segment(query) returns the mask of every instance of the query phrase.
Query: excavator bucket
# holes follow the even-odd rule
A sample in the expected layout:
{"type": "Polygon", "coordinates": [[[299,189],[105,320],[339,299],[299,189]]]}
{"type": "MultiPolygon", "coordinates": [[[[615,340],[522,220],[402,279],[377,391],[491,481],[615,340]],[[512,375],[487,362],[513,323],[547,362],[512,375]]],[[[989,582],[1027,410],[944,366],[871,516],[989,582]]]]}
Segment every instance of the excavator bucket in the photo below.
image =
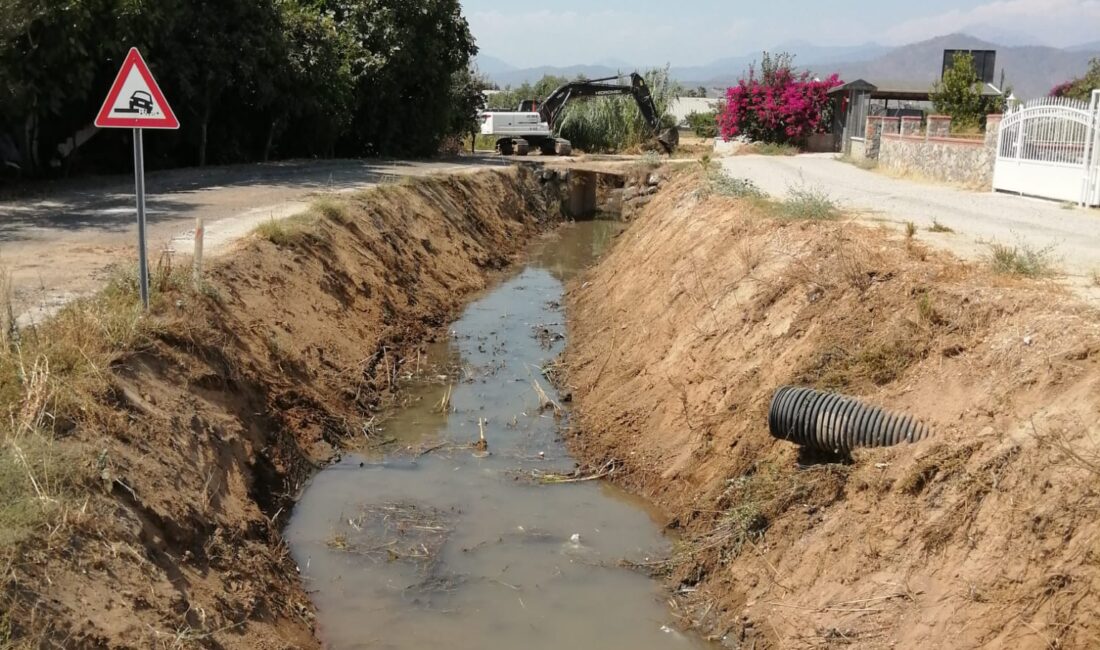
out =
{"type": "Polygon", "coordinates": [[[670,155],[675,151],[679,143],[679,130],[675,127],[663,130],[659,133],[657,139],[667,154],[670,155]]]}

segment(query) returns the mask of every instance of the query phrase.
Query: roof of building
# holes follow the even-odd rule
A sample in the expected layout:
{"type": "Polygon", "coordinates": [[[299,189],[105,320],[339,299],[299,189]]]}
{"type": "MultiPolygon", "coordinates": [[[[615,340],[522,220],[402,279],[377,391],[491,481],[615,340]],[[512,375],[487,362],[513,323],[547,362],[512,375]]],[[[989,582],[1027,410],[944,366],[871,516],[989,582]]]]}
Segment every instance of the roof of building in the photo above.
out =
{"type": "MultiPolygon", "coordinates": [[[[921,81],[876,80],[874,83],[859,79],[834,88],[829,91],[830,94],[839,94],[850,91],[863,92],[869,92],[872,99],[891,99],[917,101],[928,101],[932,90],[931,84],[921,81]]],[[[982,95],[988,97],[999,96],[1003,93],[991,84],[982,84],[982,95]]]]}

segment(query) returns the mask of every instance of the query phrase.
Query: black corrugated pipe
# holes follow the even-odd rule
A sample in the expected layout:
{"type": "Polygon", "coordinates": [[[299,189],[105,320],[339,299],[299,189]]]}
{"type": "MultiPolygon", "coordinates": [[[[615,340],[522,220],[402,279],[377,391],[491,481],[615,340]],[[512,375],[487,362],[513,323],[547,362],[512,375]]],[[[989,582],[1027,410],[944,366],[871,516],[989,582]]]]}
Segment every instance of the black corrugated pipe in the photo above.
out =
{"type": "Polygon", "coordinates": [[[803,388],[784,386],[777,391],[772,400],[769,413],[769,429],[774,437],[804,446],[832,452],[850,451],[859,447],[884,447],[916,442],[933,435],[931,428],[911,415],[895,413],[866,404],[850,397],[803,388]]]}

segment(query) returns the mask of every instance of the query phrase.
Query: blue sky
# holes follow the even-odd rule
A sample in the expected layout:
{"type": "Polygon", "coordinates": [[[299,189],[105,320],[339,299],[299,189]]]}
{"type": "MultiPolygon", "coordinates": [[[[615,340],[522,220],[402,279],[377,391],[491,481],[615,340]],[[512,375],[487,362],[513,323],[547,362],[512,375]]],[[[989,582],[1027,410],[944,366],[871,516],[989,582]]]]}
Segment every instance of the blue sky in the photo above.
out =
{"type": "Polygon", "coordinates": [[[925,0],[900,2],[884,0],[631,0],[554,0],[545,3],[526,0],[462,0],[464,11],[484,53],[502,58],[515,66],[560,65],[615,60],[636,64],[700,65],[722,57],[739,55],[797,40],[823,45],[851,45],[870,41],[898,45],[960,30],[1011,44],[1073,45],[1100,39],[1100,0],[925,0]]]}

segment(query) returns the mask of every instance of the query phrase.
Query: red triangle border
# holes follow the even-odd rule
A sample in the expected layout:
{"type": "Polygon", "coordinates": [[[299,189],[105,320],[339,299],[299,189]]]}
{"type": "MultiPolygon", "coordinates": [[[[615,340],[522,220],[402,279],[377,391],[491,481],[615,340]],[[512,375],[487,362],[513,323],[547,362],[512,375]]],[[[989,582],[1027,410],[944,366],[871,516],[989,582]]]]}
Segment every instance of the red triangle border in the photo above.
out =
{"type": "Polygon", "coordinates": [[[109,92],[107,97],[94,122],[95,126],[103,128],[179,129],[179,122],[137,48],[130,49],[109,92]],[[154,100],[165,114],[162,118],[154,119],[136,117],[130,118],[111,117],[110,112],[121,91],[132,67],[136,67],[147,85],[154,100]]]}

